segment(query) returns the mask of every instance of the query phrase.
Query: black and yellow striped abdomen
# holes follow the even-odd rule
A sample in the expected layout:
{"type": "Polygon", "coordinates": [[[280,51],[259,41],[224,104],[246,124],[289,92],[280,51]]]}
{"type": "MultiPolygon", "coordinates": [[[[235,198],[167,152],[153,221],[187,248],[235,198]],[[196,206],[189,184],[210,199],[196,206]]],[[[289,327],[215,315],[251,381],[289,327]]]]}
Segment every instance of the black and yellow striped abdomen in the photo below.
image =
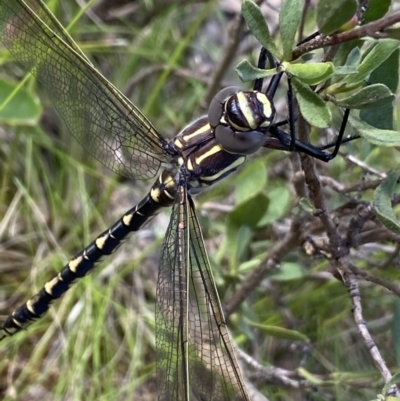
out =
{"type": "Polygon", "coordinates": [[[191,124],[180,132],[173,140],[173,146],[181,156],[175,162],[175,167],[171,170],[166,168],[156,181],[148,194],[139,204],[128,211],[115,223],[101,234],[89,245],[71,259],[57,275],[46,283],[40,291],[12,313],[5,321],[0,328],[0,340],[7,336],[10,336],[25,328],[46,313],[51,303],[62,296],[75,281],[89,273],[103,257],[112,253],[118,248],[131,232],[138,231],[158,213],[162,207],[170,207],[174,203],[179,185],[187,186],[189,195],[193,195],[212,185],[233,172],[245,161],[245,156],[227,152],[216,142],[211,128],[206,117],[202,117],[191,124]],[[177,183],[177,176],[184,177],[185,183],[177,183]]]}
{"type": "Polygon", "coordinates": [[[103,256],[109,255],[115,251],[128,236],[131,232],[138,231],[154,217],[162,208],[171,206],[175,197],[176,184],[169,170],[164,170],[145,198],[137,205],[128,211],[115,223],[101,234],[89,245],[71,259],[57,275],[43,285],[40,291],[12,313],[5,321],[0,329],[0,340],[7,336],[10,336],[24,329],[47,312],[52,302],[62,296],[76,280],[83,277],[93,269],[103,256]]]}

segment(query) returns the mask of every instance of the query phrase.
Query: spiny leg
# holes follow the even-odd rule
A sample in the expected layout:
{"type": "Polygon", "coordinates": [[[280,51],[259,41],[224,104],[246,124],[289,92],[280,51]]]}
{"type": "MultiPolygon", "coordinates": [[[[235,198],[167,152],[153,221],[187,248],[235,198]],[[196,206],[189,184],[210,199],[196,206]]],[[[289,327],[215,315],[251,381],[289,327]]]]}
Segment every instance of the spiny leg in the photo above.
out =
{"type": "MultiPolygon", "coordinates": [[[[359,137],[353,136],[344,141],[343,138],[347,123],[350,110],[345,108],[344,114],[339,132],[338,137],[334,145],[334,150],[330,153],[326,153],[325,149],[332,147],[332,144],[319,147],[304,143],[296,138],[296,129],[295,124],[296,118],[296,114],[294,110],[294,96],[291,81],[291,77],[287,76],[288,85],[287,100],[289,115],[288,119],[277,123],[270,127],[269,132],[277,138],[280,143],[280,145],[273,140],[267,140],[265,147],[290,151],[302,152],[321,160],[327,162],[335,158],[342,143],[348,142],[359,137]],[[288,142],[288,134],[278,128],[284,124],[289,124],[289,130],[290,142],[288,142]]],[[[267,60],[271,66],[278,67],[279,63],[266,48],[262,47],[260,53],[257,67],[261,69],[265,69],[267,60]]],[[[266,93],[272,104],[276,92],[282,78],[283,72],[279,72],[271,78],[266,93]]],[[[253,90],[262,91],[263,78],[255,79],[253,90]]],[[[318,31],[298,43],[301,44],[305,43],[319,35],[318,31]]]]}

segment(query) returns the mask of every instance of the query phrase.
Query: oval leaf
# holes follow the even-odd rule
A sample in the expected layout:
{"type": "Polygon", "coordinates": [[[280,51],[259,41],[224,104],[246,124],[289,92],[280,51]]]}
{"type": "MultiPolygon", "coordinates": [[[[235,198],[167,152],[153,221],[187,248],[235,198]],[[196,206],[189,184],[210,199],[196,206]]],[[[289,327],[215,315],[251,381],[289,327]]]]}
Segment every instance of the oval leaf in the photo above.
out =
{"type": "Polygon", "coordinates": [[[318,128],[326,128],[331,125],[332,117],[330,110],[322,99],[306,85],[297,79],[293,77],[292,79],[292,83],[296,93],[296,98],[298,102],[301,114],[308,123],[318,128]]]}
{"type": "Polygon", "coordinates": [[[284,216],[290,208],[291,193],[287,186],[281,186],[273,189],[269,188],[268,193],[269,202],[269,206],[267,212],[259,222],[258,227],[263,227],[271,223],[276,221],[284,216]]]}
{"type": "Polygon", "coordinates": [[[357,12],[357,2],[354,0],[320,0],[317,4],[317,25],[321,34],[328,35],[334,32],[350,21],[357,12]]]}
{"type": "Polygon", "coordinates": [[[269,29],[261,12],[258,6],[251,0],[243,0],[242,7],[242,14],[244,18],[249,29],[259,42],[263,46],[277,59],[280,59],[281,57],[276,46],[272,39],[270,34],[269,29]]]}
{"type": "Polygon", "coordinates": [[[265,188],[267,184],[267,172],[266,165],[262,158],[252,163],[248,163],[244,168],[240,170],[236,176],[235,181],[235,188],[236,204],[239,204],[254,196],[265,188]]]}
{"type": "Polygon", "coordinates": [[[387,228],[396,233],[400,234],[400,221],[396,217],[394,213],[392,208],[391,199],[393,195],[398,181],[400,176],[400,167],[391,172],[388,176],[379,186],[376,190],[374,195],[373,206],[375,210],[376,214],[378,218],[387,228]]]}
{"type": "MultiPolygon", "coordinates": [[[[369,84],[377,84],[375,83],[383,84],[389,88],[395,94],[397,91],[399,80],[399,49],[397,49],[378,67],[371,73],[368,79],[369,84]]],[[[395,123],[397,111],[395,113],[395,101],[382,106],[376,107],[373,113],[368,110],[362,110],[360,113],[360,118],[367,123],[377,128],[387,130],[394,130],[396,125],[395,123]]]]}
{"type": "Polygon", "coordinates": [[[295,36],[301,19],[302,13],[302,0],[284,0],[281,9],[279,16],[279,21],[280,31],[283,49],[283,54],[284,60],[290,61],[292,58],[292,52],[294,45],[295,36]]]}
{"type": "Polygon", "coordinates": [[[297,280],[305,277],[306,273],[302,266],[300,264],[291,262],[284,262],[280,264],[280,268],[275,270],[268,276],[274,281],[278,281],[282,282],[287,281],[297,280]]]}
{"type": "Polygon", "coordinates": [[[268,207],[269,201],[268,197],[261,193],[257,193],[257,194],[247,199],[241,203],[232,211],[228,215],[228,224],[230,227],[235,226],[239,228],[243,226],[248,226],[254,228],[267,211],[268,207]]]}
{"type": "Polygon", "coordinates": [[[386,104],[390,103],[394,100],[395,96],[385,85],[381,84],[374,84],[363,88],[358,92],[347,97],[333,102],[339,106],[344,108],[355,109],[363,109],[379,107],[386,104]]]}
{"type": "Polygon", "coordinates": [[[252,237],[252,228],[256,227],[258,223],[267,211],[269,203],[269,199],[263,193],[259,193],[254,196],[245,200],[227,215],[226,236],[227,244],[227,248],[229,251],[229,260],[230,266],[235,267],[239,265],[243,252],[247,247],[252,237]]]}
{"type": "Polygon", "coordinates": [[[384,130],[376,128],[368,124],[359,118],[355,116],[349,115],[348,121],[356,133],[360,135],[373,144],[381,146],[391,146],[400,147],[400,132],[396,131],[388,130],[384,130]]]}
{"type": "Polygon", "coordinates": [[[283,63],[285,71],[296,77],[306,84],[309,85],[316,85],[327,80],[334,72],[334,65],[330,62],[326,62],[324,63],[317,63],[295,64],[283,63]]]}
{"type": "Polygon", "coordinates": [[[371,50],[361,62],[358,68],[358,74],[350,76],[346,83],[349,85],[353,85],[361,82],[367,79],[371,72],[378,68],[392,53],[398,49],[400,45],[400,41],[392,39],[383,39],[378,42],[371,50]]]}
{"type": "Polygon", "coordinates": [[[239,77],[243,82],[253,81],[257,79],[263,78],[270,77],[277,74],[276,68],[267,70],[254,67],[251,63],[246,60],[241,60],[236,67],[235,70],[239,77]]]}
{"type": "Polygon", "coordinates": [[[366,23],[374,21],[383,17],[388,11],[391,5],[391,0],[369,0],[368,5],[364,13],[363,14],[363,23],[366,24],[366,23]]]}

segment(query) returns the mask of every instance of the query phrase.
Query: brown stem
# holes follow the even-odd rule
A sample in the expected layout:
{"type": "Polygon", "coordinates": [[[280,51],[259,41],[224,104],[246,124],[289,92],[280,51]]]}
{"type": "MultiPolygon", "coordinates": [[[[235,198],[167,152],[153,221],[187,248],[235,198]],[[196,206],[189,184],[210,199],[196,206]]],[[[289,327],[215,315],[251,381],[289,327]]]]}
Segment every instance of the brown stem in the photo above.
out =
{"type": "Polygon", "coordinates": [[[376,38],[381,37],[384,30],[394,25],[395,23],[400,22],[400,11],[399,11],[367,24],[351,30],[341,33],[335,34],[328,36],[320,36],[314,39],[300,45],[293,51],[293,60],[295,60],[304,54],[316,49],[322,48],[328,46],[332,46],[356,39],[359,39],[368,36],[376,38]]]}

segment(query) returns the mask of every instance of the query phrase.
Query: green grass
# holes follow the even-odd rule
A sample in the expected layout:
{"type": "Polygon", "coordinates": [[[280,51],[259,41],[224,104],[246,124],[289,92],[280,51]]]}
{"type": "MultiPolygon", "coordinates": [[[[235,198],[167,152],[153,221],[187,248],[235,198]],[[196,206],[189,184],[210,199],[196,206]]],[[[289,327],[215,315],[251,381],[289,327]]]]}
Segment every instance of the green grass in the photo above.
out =
{"type": "MultiPolygon", "coordinates": [[[[155,337],[154,308],[159,254],[169,215],[168,210],[131,238],[55,304],[47,315],[24,332],[0,342],[0,393],[3,400],[155,400],[157,392],[155,380],[155,337]]],[[[121,179],[87,156],[54,114],[42,88],[31,79],[24,87],[35,97],[39,94],[45,113],[41,122],[0,124],[0,315],[4,318],[18,305],[32,295],[73,256],[144,196],[152,183],[121,179]]],[[[265,278],[231,316],[228,325],[238,346],[265,367],[274,366],[292,371],[289,379],[306,379],[304,388],[298,389],[274,379],[258,376],[243,362],[243,370],[260,391],[272,400],[372,400],[383,387],[383,383],[355,327],[351,312],[351,303],[346,288],[329,274],[329,263],[324,257],[310,257],[297,247],[289,251],[281,261],[281,267],[265,278]],[[293,330],[289,336],[278,328],[293,330]]],[[[196,3],[189,2],[171,2],[168,8],[152,2],[140,2],[136,13],[115,17],[101,25],[82,14],[72,27],[70,33],[88,56],[107,78],[130,97],[164,136],[171,138],[193,118],[205,113],[203,103],[207,80],[227,46],[229,22],[214,2],[196,3]],[[211,23],[219,31],[209,35],[211,23]]],[[[222,302],[229,300],[248,274],[255,269],[268,251],[284,237],[294,217],[301,215],[293,187],[293,172],[298,164],[284,152],[268,151],[251,158],[242,170],[196,199],[203,232],[222,302]],[[267,204],[262,223],[247,227],[241,224],[249,210],[242,210],[243,218],[227,213],[249,192],[260,193],[267,204]]],[[[394,295],[378,285],[362,281],[364,316],[389,367],[395,369],[399,359],[397,327],[393,319],[398,303],[394,295]]],[[[385,242],[373,247],[368,244],[353,250],[353,264],[393,281],[398,279],[396,259],[384,272],[379,267],[393,250],[392,244],[385,242]]],[[[354,155],[379,171],[387,172],[398,157],[393,149],[373,149],[364,140],[345,146],[342,153],[354,155]]],[[[328,165],[318,163],[319,173],[348,185],[376,177],[340,156],[328,165]]],[[[342,195],[327,187],[325,193],[330,211],[355,199],[371,200],[372,190],[342,195]]],[[[75,1],[52,1],[64,26],[80,14],[75,1]]],[[[0,74],[16,84],[25,76],[10,64],[10,56],[2,48],[0,74]]],[[[236,52],[235,63],[244,57],[256,59],[258,47],[250,37],[243,38],[243,54],[236,52]]],[[[312,216],[304,214],[303,231],[318,238],[325,233],[312,216]]],[[[219,85],[241,84],[233,71],[233,63],[219,85]]],[[[357,213],[351,207],[336,223],[346,225],[357,213]]],[[[278,94],[277,104],[284,104],[284,91],[278,94]]],[[[107,11],[119,11],[115,6],[107,11]]]]}

